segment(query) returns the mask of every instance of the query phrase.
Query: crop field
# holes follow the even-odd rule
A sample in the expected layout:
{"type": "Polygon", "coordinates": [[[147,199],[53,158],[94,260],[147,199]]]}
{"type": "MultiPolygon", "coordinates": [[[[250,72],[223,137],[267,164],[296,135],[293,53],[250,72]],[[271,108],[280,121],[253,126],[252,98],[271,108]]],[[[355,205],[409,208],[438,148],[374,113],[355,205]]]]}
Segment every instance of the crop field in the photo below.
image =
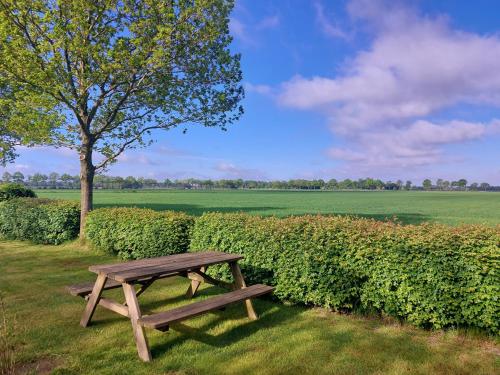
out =
{"type": "MultiPolygon", "coordinates": [[[[95,207],[114,206],[133,206],[151,208],[157,210],[170,210],[183,211],[197,216],[207,211],[232,212],[246,212],[251,214],[284,216],[310,214],[323,214],[354,215],[382,220],[394,218],[405,224],[417,224],[428,221],[454,225],[465,223],[481,223],[491,225],[500,224],[500,193],[488,192],[434,192],[412,191],[321,191],[317,192],[307,191],[288,191],[222,190],[206,191],[197,190],[96,190],[94,197],[95,207]]],[[[40,190],[36,193],[41,197],[79,200],[79,190],[40,190]]]]}

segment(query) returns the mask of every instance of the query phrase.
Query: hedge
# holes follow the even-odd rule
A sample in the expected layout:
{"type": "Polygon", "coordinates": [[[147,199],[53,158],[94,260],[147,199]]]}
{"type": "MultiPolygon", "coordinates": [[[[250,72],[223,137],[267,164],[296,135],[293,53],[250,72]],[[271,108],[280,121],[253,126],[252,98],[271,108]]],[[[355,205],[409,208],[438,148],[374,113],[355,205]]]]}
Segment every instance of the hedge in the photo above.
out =
{"type": "Polygon", "coordinates": [[[50,244],[59,244],[65,241],[73,239],[78,235],[80,222],[80,210],[78,202],[61,200],[54,200],[34,198],[13,198],[0,203],[0,236],[6,239],[21,240],[29,240],[35,243],[50,244]]]}
{"type": "Polygon", "coordinates": [[[32,189],[28,188],[23,185],[16,183],[5,183],[0,185],[0,201],[3,201],[15,198],[24,197],[36,198],[37,197],[35,193],[32,189]]]}
{"type": "MultiPolygon", "coordinates": [[[[191,246],[193,251],[213,249],[242,254],[245,258],[241,263],[244,274],[250,283],[264,282],[275,286],[275,296],[282,300],[333,308],[338,310],[349,309],[375,310],[403,319],[422,327],[435,328],[464,326],[477,327],[499,334],[500,316],[500,226],[492,227],[473,225],[454,227],[437,224],[412,225],[404,226],[395,223],[348,217],[305,216],[280,219],[272,217],[264,218],[242,214],[207,213],[197,219],[192,233],[191,246]]],[[[223,267],[212,267],[212,275],[230,279],[229,271],[223,267]]]]}
{"type": "Polygon", "coordinates": [[[130,208],[105,208],[92,211],[87,215],[85,233],[87,241],[95,248],[102,250],[110,254],[115,254],[124,259],[140,259],[186,252],[189,247],[189,234],[194,222],[192,217],[184,213],[166,211],[158,212],[150,209],[130,208]]]}

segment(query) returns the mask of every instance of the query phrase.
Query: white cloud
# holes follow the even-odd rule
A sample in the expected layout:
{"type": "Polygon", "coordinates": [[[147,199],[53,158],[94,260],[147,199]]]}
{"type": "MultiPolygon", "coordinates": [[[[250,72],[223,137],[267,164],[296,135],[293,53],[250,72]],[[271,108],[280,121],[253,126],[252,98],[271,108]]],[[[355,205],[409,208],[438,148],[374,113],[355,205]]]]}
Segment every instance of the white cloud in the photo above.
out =
{"type": "Polygon", "coordinates": [[[319,1],[316,1],[314,4],[316,15],[316,21],[318,25],[321,29],[324,34],[330,37],[337,38],[345,39],[349,39],[350,35],[345,31],[336,23],[331,20],[325,12],[323,4],[319,1]]]}
{"type": "Polygon", "coordinates": [[[232,35],[237,38],[243,41],[243,42],[252,43],[253,45],[253,40],[249,35],[247,31],[246,25],[241,21],[235,17],[231,17],[230,20],[229,28],[232,35]]]}
{"type": "Polygon", "coordinates": [[[247,92],[254,92],[263,95],[267,95],[271,94],[272,88],[271,90],[271,86],[263,84],[253,84],[249,82],[245,82],[244,87],[247,92]]]}
{"type": "Polygon", "coordinates": [[[497,120],[484,124],[474,123],[457,120],[445,123],[431,122],[427,118],[441,110],[462,104],[495,106],[500,108],[500,35],[482,35],[452,29],[445,17],[430,18],[419,15],[414,9],[378,1],[352,1],[348,6],[348,11],[356,22],[360,22],[376,34],[369,49],[358,52],[352,60],[346,63],[342,72],[334,77],[307,77],[297,76],[282,84],[278,100],[282,105],[299,109],[320,111],[328,117],[333,132],[346,140],[349,149],[332,149],[328,153],[331,157],[353,163],[363,163],[370,166],[383,165],[405,166],[431,164],[444,160],[442,146],[447,144],[479,139],[500,126],[497,120]]]}
{"type": "Polygon", "coordinates": [[[124,152],[117,157],[117,162],[124,163],[130,165],[156,166],[163,165],[166,163],[159,160],[154,159],[144,153],[132,152],[133,153],[128,152],[124,152]]]}
{"type": "Polygon", "coordinates": [[[277,15],[272,15],[274,16],[269,16],[264,18],[256,24],[255,28],[258,30],[272,29],[278,27],[280,24],[280,17],[277,15]]]}
{"type": "Polygon", "coordinates": [[[214,170],[218,172],[223,172],[223,177],[228,178],[256,179],[263,179],[266,177],[264,173],[256,169],[243,168],[235,166],[234,164],[226,162],[220,162],[214,166],[214,170]]]}
{"type": "Polygon", "coordinates": [[[401,128],[384,128],[363,133],[355,138],[354,142],[349,143],[350,149],[333,147],[326,153],[332,158],[349,162],[359,168],[383,167],[387,168],[412,167],[454,160],[445,156],[439,146],[476,140],[485,136],[500,123],[500,120],[494,120],[487,124],[459,121],[455,120],[438,124],[423,120],[418,120],[408,126],[401,128]]]}
{"type": "Polygon", "coordinates": [[[47,153],[51,155],[64,158],[73,159],[78,157],[77,151],[66,147],[59,147],[59,148],[48,146],[36,146],[32,147],[22,146],[17,147],[17,151],[21,152],[27,155],[32,154],[36,154],[40,152],[47,153]]]}
{"type": "Polygon", "coordinates": [[[230,33],[238,40],[244,44],[253,47],[259,46],[260,43],[259,36],[267,31],[275,29],[280,26],[281,20],[278,14],[263,17],[259,20],[255,20],[245,7],[238,6],[234,16],[231,17],[229,25],[230,33]]]}

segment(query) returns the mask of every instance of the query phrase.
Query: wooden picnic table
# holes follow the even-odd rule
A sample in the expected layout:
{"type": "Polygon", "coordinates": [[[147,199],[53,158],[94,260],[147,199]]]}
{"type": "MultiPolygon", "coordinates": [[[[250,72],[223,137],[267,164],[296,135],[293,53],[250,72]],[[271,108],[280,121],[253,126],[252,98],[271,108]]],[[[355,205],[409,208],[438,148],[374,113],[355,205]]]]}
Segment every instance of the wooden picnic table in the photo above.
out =
{"type": "Polygon", "coordinates": [[[221,309],[230,304],[244,301],[248,316],[252,321],[258,318],[250,299],[273,292],[273,288],[262,284],[253,285],[247,287],[237,262],[244,257],[238,255],[213,251],[186,253],[119,263],[89,266],[89,270],[97,274],[96,283],[85,283],[67,287],[72,295],[83,297],[88,301],[80,322],[83,327],[87,327],[91,321],[94,311],[98,305],[129,318],[131,322],[139,357],[145,361],[151,361],[151,355],[144,329],[144,327],[152,328],[162,331],[167,331],[170,324],[179,321],[211,311],[221,309]],[[191,280],[186,294],[188,298],[193,297],[202,282],[224,287],[233,290],[224,294],[162,312],[149,315],[142,315],[137,296],[141,294],[157,280],[175,276],[183,276],[191,280]],[[225,263],[229,265],[233,278],[233,283],[227,283],[213,278],[205,273],[210,265],[225,263]],[[102,291],[122,287],[125,297],[125,303],[120,303],[108,298],[102,297],[102,291]],[[141,287],[136,291],[136,284],[141,287]]]}

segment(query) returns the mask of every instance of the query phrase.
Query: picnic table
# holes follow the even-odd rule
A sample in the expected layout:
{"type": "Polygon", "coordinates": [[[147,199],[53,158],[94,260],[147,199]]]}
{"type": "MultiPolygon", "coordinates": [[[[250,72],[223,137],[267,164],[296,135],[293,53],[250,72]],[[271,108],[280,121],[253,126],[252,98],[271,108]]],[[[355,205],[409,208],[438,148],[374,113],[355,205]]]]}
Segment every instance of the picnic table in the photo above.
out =
{"type": "Polygon", "coordinates": [[[214,310],[219,310],[230,304],[244,301],[249,319],[253,320],[257,319],[257,315],[253,307],[251,299],[272,292],[273,288],[269,286],[260,284],[246,286],[242,273],[237,262],[243,258],[241,255],[210,251],[204,252],[188,253],[110,264],[89,266],[89,271],[96,273],[97,277],[95,283],[86,283],[74,285],[68,287],[71,294],[85,298],[87,303],[79,325],[85,327],[89,325],[97,305],[129,318],[131,322],[139,357],[144,361],[151,361],[151,354],[144,328],[153,328],[163,332],[168,331],[170,324],[214,310]],[[138,297],[157,280],[175,276],[182,276],[190,279],[190,284],[186,293],[187,298],[192,298],[202,282],[220,286],[232,290],[223,294],[162,312],[149,315],[142,315],[139,304],[138,297]],[[205,273],[208,267],[216,264],[228,264],[233,277],[233,283],[228,283],[213,278],[205,273]],[[126,301],[122,303],[101,296],[103,291],[122,287],[126,301]]]}

